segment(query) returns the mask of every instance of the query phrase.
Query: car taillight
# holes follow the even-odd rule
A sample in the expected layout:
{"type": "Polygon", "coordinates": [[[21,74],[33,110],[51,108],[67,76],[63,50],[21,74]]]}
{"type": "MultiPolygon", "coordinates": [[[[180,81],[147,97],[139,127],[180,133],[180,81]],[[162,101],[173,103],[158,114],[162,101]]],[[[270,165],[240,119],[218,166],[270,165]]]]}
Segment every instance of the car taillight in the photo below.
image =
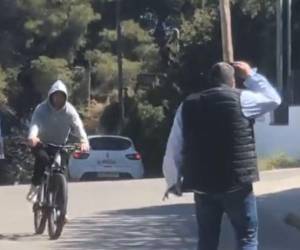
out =
{"type": "Polygon", "coordinates": [[[133,154],[127,154],[126,157],[131,160],[141,160],[141,155],[139,153],[135,153],[133,154]]]}
{"type": "Polygon", "coordinates": [[[73,154],[73,158],[76,159],[87,159],[89,157],[89,153],[87,152],[75,151],[73,154]]]}

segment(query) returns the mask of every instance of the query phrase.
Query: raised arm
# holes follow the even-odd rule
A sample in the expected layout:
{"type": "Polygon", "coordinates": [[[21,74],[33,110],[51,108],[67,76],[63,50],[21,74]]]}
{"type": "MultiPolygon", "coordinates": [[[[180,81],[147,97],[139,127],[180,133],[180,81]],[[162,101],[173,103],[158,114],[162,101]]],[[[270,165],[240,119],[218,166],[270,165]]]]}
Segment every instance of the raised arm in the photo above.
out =
{"type": "Polygon", "coordinates": [[[241,101],[242,111],[245,116],[251,118],[256,118],[277,108],[281,103],[281,98],[275,89],[263,75],[259,74],[246,63],[242,62],[237,62],[233,65],[245,79],[244,84],[247,89],[242,91],[241,96],[241,101]]]}

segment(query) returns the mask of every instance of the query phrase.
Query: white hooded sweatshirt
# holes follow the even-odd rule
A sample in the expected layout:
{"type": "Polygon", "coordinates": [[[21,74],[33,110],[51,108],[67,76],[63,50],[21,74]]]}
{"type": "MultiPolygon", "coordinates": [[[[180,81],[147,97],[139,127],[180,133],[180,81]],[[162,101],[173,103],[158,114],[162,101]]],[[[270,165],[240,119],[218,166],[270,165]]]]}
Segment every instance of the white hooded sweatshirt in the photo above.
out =
{"type": "Polygon", "coordinates": [[[48,98],[37,106],[34,110],[30,126],[28,138],[39,137],[42,142],[47,143],[51,143],[55,144],[62,145],[66,143],[70,132],[76,136],[82,142],[88,142],[87,136],[85,131],[81,120],[78,113],[72,104],[67,101],[68,96],[67,89],[65,85],[61,80],[57,80],[51,87],[48,93],[48,98]],[[55,110],[50,101],[50,96],[57,91],[62,91],[66,96],[66,102],[64,106],[59,110],[55,110]]]}

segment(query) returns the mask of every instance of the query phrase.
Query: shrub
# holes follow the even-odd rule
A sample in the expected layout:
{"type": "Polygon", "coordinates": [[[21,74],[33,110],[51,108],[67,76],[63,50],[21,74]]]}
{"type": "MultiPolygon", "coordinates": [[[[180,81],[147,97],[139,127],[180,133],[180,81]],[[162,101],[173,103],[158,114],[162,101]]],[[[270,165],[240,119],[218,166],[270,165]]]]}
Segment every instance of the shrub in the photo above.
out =
{"type": "Polygon", "coordinates": [[[5,160],[7,172],[5,178],[0,181],[4,184],[23,183],[29,183],[32,175],[34,160],[33,156],[29,147],[25,144],[25,139],[27,135],[27,130],[15,128],[13,128],[10,135],[4,138],[4,147],[6,162],[5,160]]]}
{"type": "Polygon", "coordinates": [[[295,159],[282,152],[277,154],[276,154],[268,158],[263,158],[258,160],[258,165],[260,170],[269,170],[285,168],[290,168],[299,167],[300,165],[300,160],[295,159]]]}

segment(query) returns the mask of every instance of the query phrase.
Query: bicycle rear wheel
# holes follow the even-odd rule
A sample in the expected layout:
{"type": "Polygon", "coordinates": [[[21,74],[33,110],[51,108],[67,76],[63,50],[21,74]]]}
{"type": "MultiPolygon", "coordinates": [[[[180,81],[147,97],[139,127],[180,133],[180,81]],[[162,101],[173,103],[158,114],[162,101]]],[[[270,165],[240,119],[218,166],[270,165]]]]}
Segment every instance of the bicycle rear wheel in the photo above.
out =
{"type": "Polygon", "coordinates": [[[48,196],[50,206],[48,213],[48,232],[50,239],[54,240],[60,237],[65,223],[65,217],[67,209],[67,183],[66,179],[64,175],[60,173],[55,173],[50,179],[50,190],[48,196]]]}
{"type": "Polygon", "coordinates": [[[37,203],[36,201],[33,206],[34,220],[34,225],[35,233],[38,234],[43,234],[43,233],[45,229],[47,219],[47,215],[45,207],[43,205],[43,199],[45,192],[45,191],[44,187],[41,187],[38,193],[37,203]]]}

